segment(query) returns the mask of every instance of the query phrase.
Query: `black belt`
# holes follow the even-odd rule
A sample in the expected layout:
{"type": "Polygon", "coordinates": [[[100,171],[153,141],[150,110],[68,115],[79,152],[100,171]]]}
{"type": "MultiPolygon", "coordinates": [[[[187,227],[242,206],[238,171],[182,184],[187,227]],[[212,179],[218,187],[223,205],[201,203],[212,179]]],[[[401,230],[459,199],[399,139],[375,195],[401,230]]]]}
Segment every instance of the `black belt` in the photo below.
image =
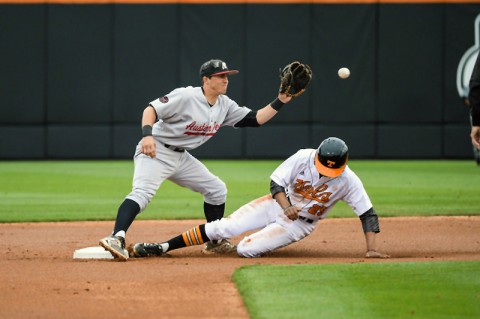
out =
{"type": "Polygon", "coordinates": [[[163,144],[165,147],[176,152],[184,152],[185,150],[185,149],[173,146],[167,144],[163,144]]]}
{"type": "Polygon", "coordinates": [[[309,219],[303,216],[299,216],[299,219],[303,220],[308,223],[312,223],[315,222],[311,219],[309,219]]]}

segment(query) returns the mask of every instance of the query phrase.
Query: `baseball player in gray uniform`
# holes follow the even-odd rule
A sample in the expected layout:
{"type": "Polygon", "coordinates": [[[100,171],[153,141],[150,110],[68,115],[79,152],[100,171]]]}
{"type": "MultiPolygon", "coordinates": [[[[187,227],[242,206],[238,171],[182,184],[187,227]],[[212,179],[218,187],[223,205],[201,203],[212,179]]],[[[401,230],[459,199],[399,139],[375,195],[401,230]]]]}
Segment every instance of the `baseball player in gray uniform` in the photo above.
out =
{"type": "MultiPolygon", "coordinates": [[[[100,240],[99,244],[111,253],[115,258],[124,261],[129,257],[125,247],[125,239],[126,233],[137,215],[145,209],[165,179],[204,195],[204,211],[207,223],[224,217],[227,189],[225,184],[221,179],[210,172],[207,167],[188,152],[202,145],[215,135],[222,126],[232,126],[236,128],[261,126],[273,118],[284,104],[293,98],[283,93],[279,93],[275,100],[264,107],[256,111],[240,106],[226,95],[230,75],[236,74],[240,71],[229,69],[224,61],[214,59],[204,63],[200,69],[201,87],[185,87],[179,88],[151,102],[143,111],[142,124],[143,137],[137,146],[134,157],[134,173],[132,191],[128,194],[119,208],[112,234],[100,240]]],[[[236,248],[226,240],[208,242],[204,250],[205,253],[224,253],[236,248]]]]}
{"type": "Polygon", "coordinates": [[[317,149],[301,149],[281,164],[271,175],[270,194],[254,200],[240,208],[228,217],[197,226],[163,243],[139,243],[127,248],[132,257],[144,257],[161,256],[171,250],[203,243],[207,241],[233,237],[252,230],[261,229],[240,241],[237,248],[238,255],[245,257],[257,257],[305,238],[314,230],[318,222],[327,217],[330,211],[339,200],[346,202],[361,221],[366,241],[366,258],[388,258],[389,256],[376,250],[375,236],[380,230],[378,217],[360,179],[348,166],[348,146],[340,139],[331,137],[324,140],[317,149]]]}

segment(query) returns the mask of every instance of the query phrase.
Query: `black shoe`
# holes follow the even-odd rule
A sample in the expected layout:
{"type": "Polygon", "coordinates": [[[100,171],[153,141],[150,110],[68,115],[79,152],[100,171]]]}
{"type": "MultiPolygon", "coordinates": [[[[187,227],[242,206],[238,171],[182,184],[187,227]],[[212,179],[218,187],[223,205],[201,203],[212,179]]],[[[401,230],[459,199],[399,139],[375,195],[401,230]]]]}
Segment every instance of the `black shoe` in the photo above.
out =
{"type": "Polygon", "coordinates": [[[147,257],[157,257],[165,255],[162,248],[160,244],[150,243],[138,243],[129,248],[129,251],[130,257],[140,258],[147,257]]]}

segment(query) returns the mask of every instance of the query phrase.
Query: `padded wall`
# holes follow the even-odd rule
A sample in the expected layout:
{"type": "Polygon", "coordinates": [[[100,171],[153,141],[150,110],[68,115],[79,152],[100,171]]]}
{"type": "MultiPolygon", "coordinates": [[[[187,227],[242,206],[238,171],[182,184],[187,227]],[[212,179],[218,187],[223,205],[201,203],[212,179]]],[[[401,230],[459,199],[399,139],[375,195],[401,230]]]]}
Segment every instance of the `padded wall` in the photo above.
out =
{"type": "Polygon", "coordinates": [[[180,46],[179,31],[179,7],[174,5],[117,5],[112,8],[115,21],[111,35],[113,46],[113,75],[113,121],[118,124],[135,123],[139,127],[143,109],[153,100],[175,88],[179,82],[179,56],[178,51],[180,46]]]}
{"type": "Polygon", "coordinates": [[[0,158],[44,158],[46,154],[45,124],[46,110],[46,37],[46,7],[41,5],[24,6],[6,5],[0,5],[0,121],[0,158]]]}
{"type": "Polygon", "coordinates": [[[100,123],[110,123],[112,112],[112,62],[113,58],[112,41],[113,13],[111,6],[92,6],[87,5],[79,6],[60,5],[56,6],[49,6],[48,23],[48,57],[47,61],[48,79],[47,91],[48,95],[47,119],[49,123],[61,124],[72,123],[83,123],[87,124],[100,123]]]}
{"type": "Polygon", "coordinates": [[[240,69],[240,74],[230,77],[228,95],[241,104],[257,110],[272,101],[277,94],[279,69],[293,60],[305,61],[313,67],[314,79],[308,91],[284,107],[276,118],[261,128],[238,129],[224,128],[208,143],[192,153],[202,158],[284,158],[301,147],[315,147],[326,136],[339,136],[349,143],[352,158],[472,158],[468,134],[469,128],[468,109],[458,97],[455,84],[456,70],[463,53],[474,44],[474,19],[480,11],[480,4],[374,4],[194,4],[7,5],[0,5],[0,40],[0,159],[29,158],[130,158],[141,136],[140,123],[142,112],[149,102],[180,86],[199,86],[199,65],[211,58],[224,59],[230,67],[240,69]],[[340,80],[335,73],[342,66],[350,67],[352,74],[348,80],[340,80]],[[296,24],[278,22],[286,16],[296,24]],[[34,146],[21,147],[25,142],[34,146]]]}
{"type": "Polygon", "coordinates": [[[46,52],[47,47],[46,36],[46,6],[38,5],[25,6],[7,5],[0,5],[0,19],[1,23],[0,34],[0,125],[9,124],[22,125],[43,124],[45,119],[46,73],[46,52]]]}

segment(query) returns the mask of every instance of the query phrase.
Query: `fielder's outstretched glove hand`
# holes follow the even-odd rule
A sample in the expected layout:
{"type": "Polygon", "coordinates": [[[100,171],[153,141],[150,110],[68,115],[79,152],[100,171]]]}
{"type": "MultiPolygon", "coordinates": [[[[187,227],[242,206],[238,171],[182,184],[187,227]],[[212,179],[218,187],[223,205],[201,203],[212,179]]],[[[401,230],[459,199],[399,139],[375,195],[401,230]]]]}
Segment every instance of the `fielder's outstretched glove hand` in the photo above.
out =
{"type": "Polygon", "coordinates": [[[309,84],[312,78],[313,74],[311,68],[307,65],[296,61],[291,63],[284,67],[280,74],[280,87],[279,92],[288,95],[286,96],[294,97],[298,96],[304,92],[309,84]]]}

